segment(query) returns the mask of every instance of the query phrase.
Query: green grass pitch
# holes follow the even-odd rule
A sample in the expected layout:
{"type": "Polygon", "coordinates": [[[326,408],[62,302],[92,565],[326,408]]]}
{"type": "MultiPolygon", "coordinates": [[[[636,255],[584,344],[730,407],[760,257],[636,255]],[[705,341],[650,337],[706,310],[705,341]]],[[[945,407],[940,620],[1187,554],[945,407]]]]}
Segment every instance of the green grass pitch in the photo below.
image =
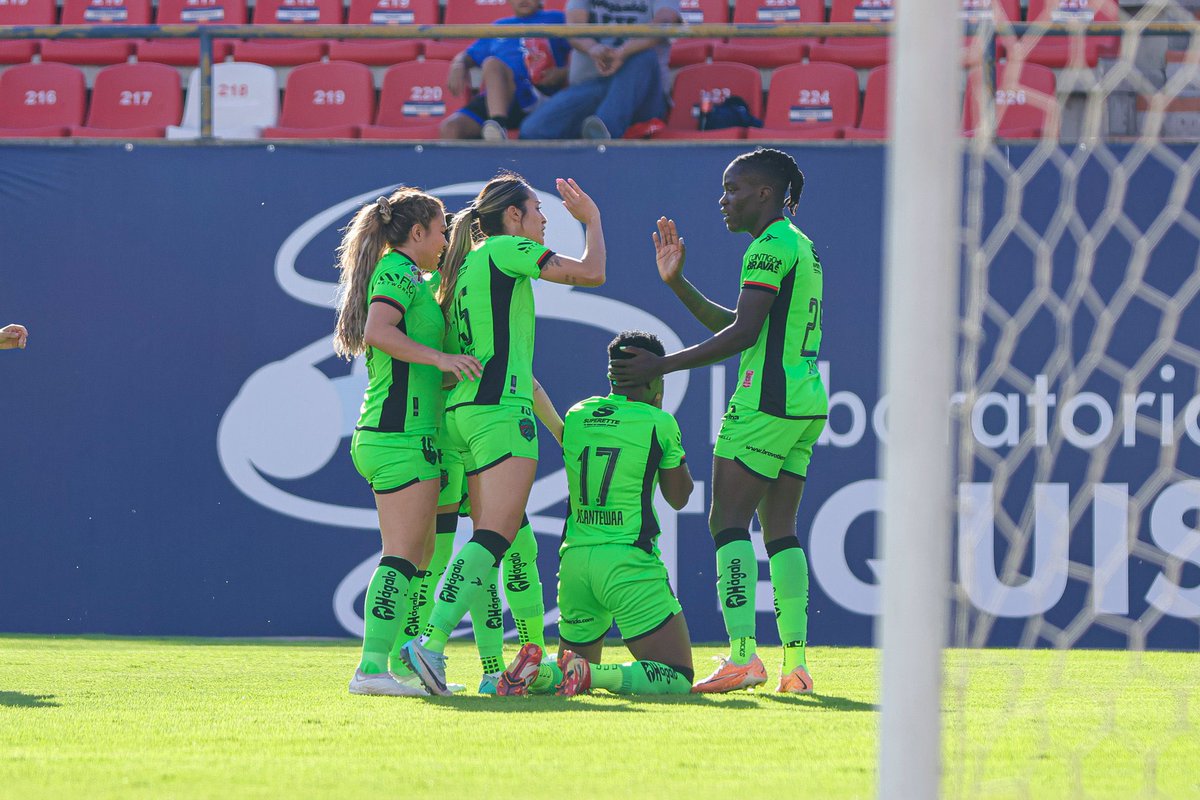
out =
{"type": "MultiPolygon", "coordinates": [[[[623,798],[845,798],[874,796],[879,660],[871,649],[813,648],[809,657],[819,694],[811,697],[783,697],[769,691],[675,698],[622,698],[603,693],[574,699],[465,697],[426,699],[351,697],[345,687],[358,658],[356,643],[0,636],[0,798],[71,797],[290,797],[623,798]]],[[[1200,797],[1200,656],[1193,653],[994,651],[950,651],[947,655],[945,710],[946,797],[1045,798],[1200,797]]],[[[474,689],[480,676],[472,645],[452,645],[449,678],[474,689]]],[[[716,647],[698,647],[696,662],[702,676],[716,647]]],[[[761,649],[769,670],[778,670],[779,649],[761,649]]],[[[609,647],[609,660],[629,658],[622,647],[609,647]]]]}

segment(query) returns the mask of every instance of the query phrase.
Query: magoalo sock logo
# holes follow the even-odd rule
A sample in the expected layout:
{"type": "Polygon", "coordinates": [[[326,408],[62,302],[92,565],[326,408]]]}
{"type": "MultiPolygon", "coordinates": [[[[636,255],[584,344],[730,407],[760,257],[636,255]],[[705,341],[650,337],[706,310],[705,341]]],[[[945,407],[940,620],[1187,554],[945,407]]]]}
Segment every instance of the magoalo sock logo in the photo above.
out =
{"type": "Polygon", "coordinates": [[[640,663],[645,673],[648,680],[652,683],[661,683],[669,681],[677,675],[675,670],[662,664],[655,662],[641,661],[640,663]]]}
{"type": "Polygon", "coordinates": [[[424,582],[419,582],[411,591],[418,593],[410,607],[404,630],[405,634],[410,637],[417,637],[420,633],[420,610],[428,601],[428,594],[424,582]]]}
{"type": "Polygon", "coordinates": [[[521,558],[519,553],[510,553],[508,557],[510,567],[506,584],[506,589],[511,592],[521,592],[526,591],[530,588],[530,583],[528,579],[528,564],[521,558]]]}
{"type": "Polygon", "coordinates": [[[746,604],[748,588],[747,583],[748,574],[743,571],[741,559],[734,558],[730,563],[729,583],[726,588],[725,606],[729,608],[739,608],[746,604]]]}
{"type": "Polygon", "coordinates": [[[465,579],[463,572],[464,563],[464,559],[457,559],[453,563],[440,592],[438,597],[440,601],[451,603],[456,601],[460,590],[461,585],[465,579]]]}
{"type": "Polygon", "coordinates": [[[500,602],[499,593],[494,590],[490,592],[489,602],[486,614],[485,622],[485,626],[490,629],[495,630],[503,628],[503,611],[500,602]]]}
{"type": "Polygon", "coordinates": [[[397,605],[394,597],[399,591],[396,582],[398,571],[390,570],[384,575],[384,585],[372,608],[372,615],[381,620],[389,621],[395,618],[397,605]]]}

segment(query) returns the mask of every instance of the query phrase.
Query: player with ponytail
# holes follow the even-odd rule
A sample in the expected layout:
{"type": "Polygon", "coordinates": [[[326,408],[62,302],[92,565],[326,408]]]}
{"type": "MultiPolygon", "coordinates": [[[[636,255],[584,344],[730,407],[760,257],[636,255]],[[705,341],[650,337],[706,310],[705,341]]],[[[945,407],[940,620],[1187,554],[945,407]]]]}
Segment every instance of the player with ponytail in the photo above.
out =
{"type": "Polygon", "coordinates": [[[784,209],[794,216],[805,180],[793,157],[776,149],[758,149],[735,158],[725,170],[720,204],[727,228],[753,237],[742,261],[739,298],[735,310],[710,301],[682,276],[686,248],[673,220],[661,218],[653,237],[660,276],[713,337],[697,345],[663,356],[628,347],[631,358],[609,362],[612,376],[619,385],[639,385],[667,372],[704,366],[740,353],[737,384],[722,423],[714,453],[712,505],[709,522],[717,550],[719,599],[731,645],[730,658],[721,657],[717,671],[694,686],[695,692],[724,692],[766,683],[766,670],[756,653],[758,563],[748,526],[757,511],[765,540],[779,631],[785,650],[778,692],[811,693],[813,684],[806,663],[808,568],[796,531],[796,517],[814,445],[826,422],[829,402],[816,364],[822,337],[823,289],[821,264],[808,237],[783,216],[784,209]]]}

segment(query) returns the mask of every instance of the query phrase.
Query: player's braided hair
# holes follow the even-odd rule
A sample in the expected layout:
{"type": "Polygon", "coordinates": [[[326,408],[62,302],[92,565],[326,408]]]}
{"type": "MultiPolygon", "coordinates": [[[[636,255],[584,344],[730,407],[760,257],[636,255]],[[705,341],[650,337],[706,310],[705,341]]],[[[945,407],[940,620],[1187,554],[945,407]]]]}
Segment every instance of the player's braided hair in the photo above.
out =
{"type": "Polygon", "coordinates": [[[379,197],[373,202],[363,205],[343,230],[343,238],[336,251],[338,259],[337,267],[340,271],[334,346],[335,352],[348,360],[365,351],[364,337],[367,312],[367,293],[374,268],[388,247],[398,248],[407,243],[413,225],[428,226],[437,215],[444,213],[444,206],[436,197],[414,188],[401,187],[387,197],[379,197]]]}
{"type": "Polygon", "coordinates": [[[793,157],[782,151],[770,148],[759,148],[751,152],[743,154],[734,159],[732,163],[756,172],[769,181],[781,199],[787,191],[787,198],[782,203],[794,217],[804,185],[804,176],[793,157]]]}
{"type": "Polygon", "coordinates": [[[470,205],[455,215],[449,233],[449,244],[445,252],[440,270],[442,276],[437,296],[444,313],[447,313],[455,295],[460,270],[475,241],[486,237],[503,234],[503,219],[505,211],[511,206],[516,206],[524,216],[524,202],[534,195],[525,179],[516,173],[503,171],[487,183],[470,205]]]}

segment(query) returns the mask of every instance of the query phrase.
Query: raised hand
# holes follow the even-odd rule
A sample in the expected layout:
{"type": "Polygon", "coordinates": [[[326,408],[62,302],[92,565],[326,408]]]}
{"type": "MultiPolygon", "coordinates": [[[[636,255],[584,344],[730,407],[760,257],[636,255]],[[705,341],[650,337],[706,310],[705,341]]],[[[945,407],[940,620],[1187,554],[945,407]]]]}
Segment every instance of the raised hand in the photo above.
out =
{"type": "Polygon", "coordinates": [[[576,220],[585,224],[593,224],[599,221],[600,213],[597,204],[578,185],[573,178],[564,179],[558,178],[556,182],[556,188],[563,200],[563,205],[576,220]]]}
{"type": "Polygon", "coordinates": [[[0,349],[22,349],[26,347],[28,332],[24,326],[17,324],[9,324],[0,329],[0,349]]]}
{"type": "Polygon", "coordinates": [[[468,355],[457,355],[443,353],[437,365],[442,372],[454,375],[459,380],[475,380],[482,376],[482,366],[476,357],[468,355]]]}
{"type": "Polygon", "coordinates": [[[657,222],[657,231],[652,234],[655,250],[656,262],[660,277],[666,284],[671,284],[679,280],[682,276],[686,253],[684,240],[678,233],[675,222],[661,216],[657,222]]]}

